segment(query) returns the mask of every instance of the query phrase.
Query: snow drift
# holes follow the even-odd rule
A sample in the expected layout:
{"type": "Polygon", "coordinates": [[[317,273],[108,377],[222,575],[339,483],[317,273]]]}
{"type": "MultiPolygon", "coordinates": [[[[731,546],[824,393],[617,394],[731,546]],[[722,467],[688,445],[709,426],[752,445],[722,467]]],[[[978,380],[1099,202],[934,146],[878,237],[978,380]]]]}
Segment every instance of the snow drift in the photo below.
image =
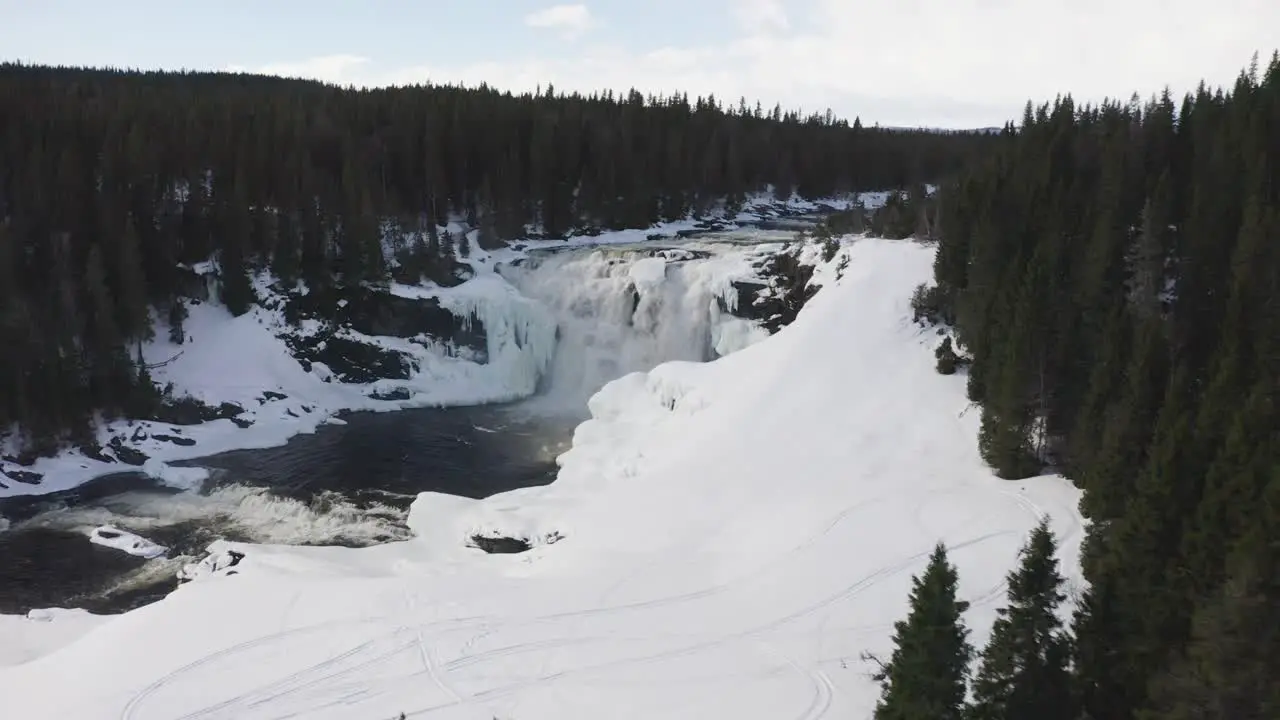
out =
{"type": "Polygon", "coordinates": [[[877,696],[861,654],[888,652],[892,622],[904,616],[911,574],[921,569],[934,542],[946,541],[961,572],[961,595],[973,604],[965,619],[983,643],[1025,534],[1047,513],[1060,540],[1065,570],[1075,580],[1080,532],[1076,490],[1057,476],[1010,483],[994,478],[976,454],[976,414],[967,413],[962,379],[933,372],[932,335],[909,323],[911,289],[929,276],[932,250],[906,242],[860,240],[842,250],[849,265],[837,282],[832,264],[818,273],[827,285],[791,325],[765,341],[710,363],[675,362],[613,381],[591,399],[592,418],[578,428],[555,483],[474,501],[433,494],[420,495],[409,515],[416,539],[361,550],[220,544],[214,550],[244,553],[235,566],[217,562],[163,601],[105,622],[77,642],[0,673],[0,699],[23,718],[391,718],[396,716],[477,719],[866,717],[877,696]],[[529,538],[534,547],[523,554],[491,556],[467,545],[475,532],[529,538]]]}

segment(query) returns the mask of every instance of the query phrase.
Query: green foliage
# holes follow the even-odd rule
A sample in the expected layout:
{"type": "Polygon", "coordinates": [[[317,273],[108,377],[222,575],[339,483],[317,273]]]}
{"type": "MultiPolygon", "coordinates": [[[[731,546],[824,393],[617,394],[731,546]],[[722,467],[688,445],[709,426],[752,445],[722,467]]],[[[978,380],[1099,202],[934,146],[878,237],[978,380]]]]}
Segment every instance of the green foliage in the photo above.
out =
{"type": "Polygon", "coordinates": [[[922,283],[915,288],[911,300],[911,305],[913,312],[913,321],[922,324],[934,324],[947,321],[944,313],[947,306],[942,295],[940,286],[932,286],[922,283]]]}
{"type": "Polygon", "coordinates": [[[968,603],[956,599],[957,577],[955,569],[948,561],[945,546],[937,544],[923,575],[914,577],[907,620],[895,622],[894,651],[889,661],[875,676],[882,686],[882,694],[875,711],[875,720],[914,720],[921,718],[940,720],[960,720],[963,716],[968,668],[973,652],[960,616],[967,609],[968,603]]]}
{"type": "MultiPolygon", "coordinates": [[[[938,201],[933,296],[919,290],[912,303],[918,318],[952,317],[957,340],[971,357],[968,394],[984,406],[979,442],[983,457],[1005,478],[1034,474],[1045,463],[1064,470],[1085,492],[1080,508],[1090,518],[1083,567],[1089,584],[1074,617],[1074,687],[1082,716],[1094,720],[1149,718],[1268,717],[1276,712],[1257,684],[1275,665],[1270,654],[1237,649],[1231,638],[1247,626],[1260,635],[1255,607],[1280,605],[1280,588],[1256,582],[1243,591],[1228,567],[1276,568],[1268,549],[1280,541],[1266,498],[1280,464],[1274,404],[1280,367],[1280,188],[1273,169],[1280,165],[1280,55],[1261,72],[1243,73],[1228,93],[1201,87],[1178,105],[1167,92],[1151,100],[1078,107],[1069,96],[1039,107],[1029,105],[1020,126],[1005,129],[994,151],[943,186],[938,201]]],[[[905,231],[906,218],[899,205],[883,220],[905,231]]]]}
{"type": "Polygon", "coordinates": [[[822,262],[827,263],[831,262],[839,251],[840,246],[839,242],[834,235],[829,225],[825,222],[821,222],[816,227],[814,233],[814,239],[821,243],[822,249],[822,262]]]}
{"type": "Polygon", "coordinates": [[[188,316],[188,311],[184,302],[179,299],[172,301],[169,308],[167,321],[169,328],[169,339],[172,344],[183,344],[186,338],[185,329],[185,321],[188,316]]]}
{"type": "Polygon", "coordinates": [[[214,260],[220,269],[217,293],[237,315],[253,304],[252,274],[267,267],[288,288],[300,279],[309,288],[383,283],[389,278],[381,231],[387,220],[421,218],[425,240],[397,249],[397,277],[456,283],[459,257],[473,250],[468,239],[438,237],[438,227],[466,217],[479,248],[493,249],[533,228],[552,236],[593,227],[644,227],[660,219],[677,220],[774,185],[779,196],[821,197],[940,177],[995,142],[990,136],[855,128],[830,116],[725,107],[711,99],[673,96],[524,94],[444,86],[367,90],[343,89],[302,80],[205,73],[124,72],[0,64],[0,353],[0,429],[19,425],[28,441],[50,451],[73,428],[83,437],[95,411],[118,412],[132,393],[148,393],[128,360],[138,341],[151,338],[153,311],[168,313],[174,341],[180,339],[184,294],[201,291],[180,267],[214,260]],[[93,284],[86,271],[95,247],[93,284]]]}
{"type": "Polygon", "coordinates": [[[952,339],[946,336],[935,351],[935,355],[937,362],[936,368],[939,373],[945,375],[950,375],[955,374],[959,365],[960,361],[952,346],[952,339]]]}
{"type": "Polygon", "coordinates": [[[1065,597],[1061,591],[1063,583],[1055,557],[1056,543],[1046,521],[1041,521],[1022,550],[1020,567],[1008,576],[1008,606],[1000,609],[973,685],[973,699],[966,712],[967,720],[1020,720],[1025,717],[1040,720],[1071,720],[1075,717],[1068,668],[1070,653],[1069,641],[1056,611],[1065,597]]]}

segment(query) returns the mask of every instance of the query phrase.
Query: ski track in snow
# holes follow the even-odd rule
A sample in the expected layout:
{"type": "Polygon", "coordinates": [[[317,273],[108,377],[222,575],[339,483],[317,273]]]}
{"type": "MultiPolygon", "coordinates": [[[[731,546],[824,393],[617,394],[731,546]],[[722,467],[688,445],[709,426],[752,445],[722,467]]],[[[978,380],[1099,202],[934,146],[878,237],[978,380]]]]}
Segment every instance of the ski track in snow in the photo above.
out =
{"type": "Polygon", "coordinates": [[[153,606],[113,619],[65,649],[0,672],[0,701],[17,703],[23,717],[137,720],[254,720],[260,718],[412,718],[544,720],[723,717],[811,720],[869,715],[879,691],[851,659],[887,650],[893,621],[905,615],[909,577],[923,569],[935,541],[944,540],[959,571],[967,621],[979,645],[1004,598],[1007,574],[1029,529],[1048,516],[1061,544],[1065,575],[1073,581],[1082,528],[1075,488],[1055,476],[1010,483],[994,479],[976,457],[976,417],[963,417],[963,382],[933,374],[932,339],[896,319],[931,264],[931,251],[908,243],[859,240],[840,252],[852,258],[845,280],[815,297],[796,322],[768,340],[711,364],[676,363],[614,381],[592,399],[593,419],[579,427],[556,482],[476,501],[422,494],[409,514],[414,540],[359,550],[242,545],[237,577],[204,576],[153,606]],[[462,545],[476,527],[563,532],[565,538],[518,555],[489,557],[462,545]],[[70,675],[87,685],[82,697],[58,690],[70,675]],[[110,651],[126,656],[108,668],[100,661],[110,651]]]}
{"type": "MultiPolygon", "coordinates": [[[[580,645],[617,641],[609,636],[567,636],[517,644],[461,656],[439,665],[431,657],[434,641],[428,633],[431,627],[444,624],[450,630],[466,629],[479,621],[485,633],[594,616],[613,616],[706,599],[727,590],[745,579],[692,592],[623,605],[499,622],[496,629],[492,618],[411,626],[397,621],[390,629],[351,648],[274,681],[180,716],[184,720],[242,716],[270,703],[287,700],[289,704],[313,707],[329,693],[323,686],[342,681],[353,684],[378,678],[364,672],[409,650],[421,660],[422,670],[447,698],[443,703],[405,713],[409,717],[426,715],[467,701],[500,698],[528,687],[692,655],[727,645],[751,640],[775,654],[815,688],[806,710],[796,716],[803,720],[814,720],[824,716],[831,704],[832,682],[817,666],[806,669],[763,639],[770,632],[811,616],[839,602],[848,601],[894,575],[923,567],[929,552],[922,552],[889,564],[844,586],[839,592],[759,626],[709,640],[683,643],[664,651],[554,672],[508,685],[490,688],[465,696],[454,690],[447,679],[450,674],[502,659],[580,645]],[[319,690],[318,696],[308,696],[311,690],[319,690]]],[[[138,714],[149,697],[196,671],[197,675],[190,685],[215,682],[212,677],[200,677],[199,672],[211,663],[231,661],[241,652],[261,650],[265,645],[282,644],[277,654],[288,657],[288,643],[313,632],[332,632],[334,622],[259,638],[207,656],[157,681],[130,700],[121,720],[143,720],[167,717],[166,713],[138,714]]],[[[823,527],[808,542],[790,551],[796,553],[820,539],[861,505],[846,509],[823,527]]],[[[950,546],[954,552],[1009,533],[999,532],[982,535],[950,546]]],[[[368,618],[351,624],[387,625],[402,618],[368,618]]],[[[415,673],[404,680],[416,686],[420,681],[415,673]]],[[[652,626],[638,619],[631,624],[640,627],[652,626]]],[[[1015,493],[999,493],[1018,501],[1015,493]]],[[[1026,503],[1027,509],[1034,515],[1034,504],[1026,503]]],[[[405,616],[414,616],[412,606],[405,616]]],[[[1003,592],[1003,585],[992,592],[1003,592]]]]}

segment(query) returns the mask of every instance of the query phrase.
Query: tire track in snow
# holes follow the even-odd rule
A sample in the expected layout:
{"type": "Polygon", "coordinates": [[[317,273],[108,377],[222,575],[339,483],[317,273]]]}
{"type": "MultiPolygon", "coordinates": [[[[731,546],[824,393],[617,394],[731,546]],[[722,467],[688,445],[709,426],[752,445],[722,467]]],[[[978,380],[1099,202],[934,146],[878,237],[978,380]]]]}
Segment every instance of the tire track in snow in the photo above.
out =
{"type": "MultiPolygon", "coordinates": [[[[181,716],[182,720],[194,720],[238,704],[247,704],[252,707],[331,681],[386,660],[418,646],[422,629],[438,626],[462,625],[486,618],[478,616],[436,622],[414,627],[399,625],[345,651],[259,687],[254,688],[228,699],[181,716]],[[398,640],[399,643],[358,663],[304,682],[300,685],[291,685],[309,674],[333,668],[382,642],[398,640]],[[406,638],[405,634],[413,630],[413,636],[406,638]],[[268,693],[265,698],[259,696],[268,693]]],[[[133,696],[126,705],[121,715],[121,720],[136,720],[147,699],[192,672],[217,661],[227,659],[237,654],[310,633],[331,631],[336,627],[368,624],[375,625],[387,623],[391,617],[371,617],[357,620],[328,622],[289,630],[253,639],[210,654],[167,673],[133,696]]],[[[459,697],[447,688],[443,688],[448,695],[459,697]]]]}
{"type": "MultiPolygon", "coordinates": [[[[622,611],[657,608],[721,594],[737,585],[757,579],[800,552],[814,545],[855,512],[884,500],[889,496],[879,496],[845,508],[826,522],[821,529],[802,542],[752,570],[730,580],[689,592],[647,600],[559,613],[538,617],[538,621],[558,620],[611,614],[622,611]]],[[[608,589],[602,596],[607,596],[623,585],[630,578],[625,578],[608,589]]]]}
{"type": "Polygon", "coordinates": [[[375,617],[351,621],[334,621],[296,628],[258,637],[209,654],[163,675],[134,695],[126,704],[121,714],[121,720],[136,720],[137,710],[144,701],[156,692],[166,687],[185,674],[221,659],[277,641],[319,631],[330,630],[335,626],[370,624],[381,622],[386,618],[375,617]]]}
{"type": "Polygon", "coordinates": [[[360,662],[317,677],[307,677],[318,671],[322,672],[338,666],[387,638],[383,637],[368,641],[324,661],[298,671],[276,681],[179,717],[177,720],[196,720],[216,715],[225,710],[233,712],[229,717],[237,717],[236,709],[256,708],[374,665],[412,649],[415,644],[411,641],[402,641],[397,645],[360,662]]]}
{"type": "Polygon", "coordinates": [[[819,669],[808,671],[801,667],[795,660],[772,644],[761,639],[760,645],[766,649],[769,653],[780,659],[797,674],[807,679],[813,685],[813,692],[809,704],[803,713],[797,716],[796,720],[819,720],[826,715],[832,705],[834,688],[826,674],[819,669]]]}
{"type": "MultiPolygon", "coordinates": [[[[817,602],[759,626],[741,632],[723,636],[707,641],[639,657],[618,659],[599,664],[567,669],[510,684],[481,691],[471,695],[471,700],[487,700],[507,696],[528,688],[577,676],[641,665],[645,665],[687,656],[760,636],[785,625],[813,614],[836,603],[856,596],[894,575],[912,567],[933,553],[931,549],[910,556],[863,577],[838,592],[817,602]]],[[[953,545],[951,549],[960,549],[976,545],[991,539],[1011,534],[1015,531],[1000,531],[990,533],[953,545]]],[[[445,703],[405,712],[406,717],[417,717],[431,714],[451,706],[445,703]]],[[[509,651],[515,653],[520,646],[513,646],[509,651]]],[[[567,639],[546,642],[573,642],[567,639]]],[[[827,678],[821,682],[830,683],[827,678]]]]}

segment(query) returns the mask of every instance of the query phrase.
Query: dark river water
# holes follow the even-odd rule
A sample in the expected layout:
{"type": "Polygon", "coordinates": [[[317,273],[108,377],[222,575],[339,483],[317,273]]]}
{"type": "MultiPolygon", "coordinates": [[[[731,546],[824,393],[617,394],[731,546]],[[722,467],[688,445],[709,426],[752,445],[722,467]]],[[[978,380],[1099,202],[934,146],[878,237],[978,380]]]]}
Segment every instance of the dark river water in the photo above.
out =
{"type": "Polygon", "coordinates": [[[122,612],[159,599],[176,587],[175,573],[216,539],[271,543],[361,546],[409,538],[404,518],[415,495],[426,490],[478,498],[516,488],[546,484],[555,479],[555,457],[567,448],[577,419],[531,412],[522,404],[348,414],[345,425],[324,425],[314,434],[295,437],[287,445],[273,449],[236,451],[186,463],[211,468],[212,476],[199,490],[179,492],[136,474],[106,476],[65,493],[0,500],[0,514],[10,522],[10,531],[0,533],[0,613],[11,614],[46,607],[80,607],[95,612],[122,612]],[[88,533],[102,524],[129,531],[168,548],[167,554],[149,560],[89,542],[88,533]]]}

